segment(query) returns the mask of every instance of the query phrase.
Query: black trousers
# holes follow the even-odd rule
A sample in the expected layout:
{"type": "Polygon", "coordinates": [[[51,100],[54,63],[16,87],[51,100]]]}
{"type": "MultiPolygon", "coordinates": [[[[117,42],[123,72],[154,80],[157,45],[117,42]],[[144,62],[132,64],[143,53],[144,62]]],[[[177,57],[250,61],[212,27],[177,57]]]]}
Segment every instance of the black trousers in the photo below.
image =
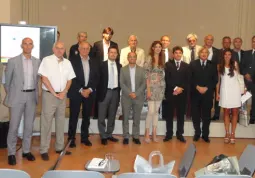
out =
{"type": "Polygon", "coordinates": [[[81,97],[76,99],[70,99],[70,115],[69,124],[68,135],[68,139],[75,139],[76,132],[79,114],[80,112],[80,107],[82,104],[82,115],[81,134],[81,141],[88,139],[89,135],[90,116],[92,109],[93,104],[95,96],[92,92],[88,98],[81,97]]]}
{"type": "Polygon", "coordinates": [[[168,100],[163,100],[162,103],[162,119],[165,120],[166,120],[167,116],[168,118],[168,113],[169,105],[168,100]]]}
{"type": "Polygon", "coordinates": [[[200,136],[201,134],[205,137],[208,137],[209,135],[209,130],[211,118],[211,112],[213,96],[211,93],[206,93],[208,94],[200,95],[194,95],[190,97],[192,97],[191,100],[192,105],[191,110],[193,124],[195,131],[195,135],[200,136]],[[202,132],[201,132],[200,123],[202,119],[202,132]]]}
{"type": "Polygon", "coordinates": [[[214,108],[215,112],[214,113],[214,117],[219,117],[220,115],[220,111],[221,107],[219,105],[219,101],[215,100],[217,99],[216,96],[216,88],[215,90],[214,103],[214,108]]]}
{"type": "Polygon", "coordinates": [[[167,129],[166,136],[168,137],[172,137],[173,135],[173,124],[174,112],[176,109],[177,123],[177,128],[176,135],[182,135],[184,132],[184,117],[186,106],[186,94],[179,94],[181,95],[174,96],[169,99],[168,102],[167,114],[166,121],[166,131],[167,129]]]}
{"type": "Polygon", "coordinates": [[[252,101],[250,114],[250,119],[251,121],[255,121],[255,84],[251,84],[251,87],[252,101]]]}

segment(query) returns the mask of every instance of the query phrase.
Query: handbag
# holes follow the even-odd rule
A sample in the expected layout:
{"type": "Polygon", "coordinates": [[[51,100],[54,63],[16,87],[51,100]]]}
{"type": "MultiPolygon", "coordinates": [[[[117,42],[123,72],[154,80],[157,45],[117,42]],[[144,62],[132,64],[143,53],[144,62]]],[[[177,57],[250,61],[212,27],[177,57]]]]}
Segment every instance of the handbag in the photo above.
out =
{"type": "Polygon", "coordinates": [[[244,79],[243,75],[239,74],[237,74],[237,77],[240,89],[242,95],[243,93],[244,95],[245,87],[244,79]]]}
{"type": "Polygon", "coordinates": [[[248,113],[247,110],[246,103],[247,102],[243,103],[239,111],[239,124],[245,127],[248,127],[250,118],[249,119],[249,115],[246,113],[248,113]]]}

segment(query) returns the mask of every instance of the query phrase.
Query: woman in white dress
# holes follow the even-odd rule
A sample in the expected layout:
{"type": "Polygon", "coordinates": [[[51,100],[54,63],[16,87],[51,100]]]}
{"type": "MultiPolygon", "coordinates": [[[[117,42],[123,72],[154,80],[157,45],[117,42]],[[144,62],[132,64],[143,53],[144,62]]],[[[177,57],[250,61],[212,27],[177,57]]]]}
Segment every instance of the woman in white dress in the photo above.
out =
{"type": "Polygon", "coordinates": [[[241,91],[238,79],[239,71],[238,65],[235,61],[232,56],[232,52],[229,50],[225,50],[223,53],[223,59],[221,59],[221,63],[218,67],[219,79],[219,81],[217,85],[217,99],[219,102],[219,106],[223,107],[224,113],[224,122],[226,134],[224,140],[225,143],[230,143],[234,144],[235,142],[235,133],[238,117],[239,108],[241,105],[241,91]],[[229,116],[231,111],[232,117],[231,122],[229,116]],[[230,121],[231,123],[231,133],[229,132],[230,128],[230,121]]]}

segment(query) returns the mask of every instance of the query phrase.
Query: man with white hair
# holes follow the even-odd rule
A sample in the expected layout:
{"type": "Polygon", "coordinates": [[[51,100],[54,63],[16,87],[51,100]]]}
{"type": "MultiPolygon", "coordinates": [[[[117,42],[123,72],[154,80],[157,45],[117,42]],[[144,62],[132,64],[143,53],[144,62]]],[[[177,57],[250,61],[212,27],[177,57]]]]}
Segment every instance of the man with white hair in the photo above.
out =
{"type": "Polygon", "coordinates": [[[181,47],[183,48],[183,61],[189,64],[192,61],[197,59],[198,57],[198,53],[201,48],[201,46],[197,45],[197,40],[198,38],[196,34],[192,33],[188,34],[186,38],[188,46],[181,47]]]}
{"type": "MultiPolygon", "coordinates": [[[[51,134],[51,130],[53,118],[55,117],[55,124],[56,136],[55,147],[56,153],[60,154],[64,148],[64,133],[65,119],[66,99],[66,95],[72,83],[72,79],[76,77],[71,62],[63,57],[65,51],[64,42],[57,41],[53,46],[53,50],[54,54],[46,57],[42,61],[38,73],[42,78],[42,100],[41,125],[41,137],[40,150],[41,156],[44,161],[48,161],[49,159],[48,150],[50,146],[51,134]]],[[[66,155],[70,155],[72,153],[66,150],[66,155]]]]}
{"type": "Polygon", "coordinates": [[[128,46],[122,49],[121,48],[120,59],[120,63],[123,67],[129,64],[127,57],[128,57],[128,53],[133,52],[135,52],[137,55],[137,59],[136,64],[141,67],[143,67],[145,58],[145,54],[144,50],[138,47],[137,46],[138,43],[137,36],[133,35],[130,35],[128,39],[128,46]]]}

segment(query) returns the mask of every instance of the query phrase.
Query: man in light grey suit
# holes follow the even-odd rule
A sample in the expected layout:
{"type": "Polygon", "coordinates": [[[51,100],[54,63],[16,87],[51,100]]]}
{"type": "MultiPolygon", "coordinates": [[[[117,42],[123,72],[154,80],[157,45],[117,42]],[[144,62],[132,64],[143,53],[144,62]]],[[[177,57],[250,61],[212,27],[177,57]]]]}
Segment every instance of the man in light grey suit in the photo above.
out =
{"type": "Polygon", "coordinates": [[[136,144],[141,144],[140,139],[139,141],[140,127],[140,117],[144,102],[144,94],[146,86],[145,73],[144,69],[135,64],[137,63],[136,62],[137,56],[135,52],[130,52],[129,51],[128,56],[129,65],[126,66],[121,69],[120,76],[120,84],[122,91],[122,95],[121,102],[123,114],[123,138],[124,136],[123,144],[128,144],[129,142],[129,117],[131,109],[132,107],[133,113],[133,126],[132,130],[133,142],[136,144]]]}
{"type": "Polygon", "coordinates": [[[24,115],[24,129],[22,146],[23,148],[23,157],[30,161],[34,161],[35,157],[31,154],[30,150],[32,133],[33,127],[33,123],[35,118],[36,106],[38,99],[38,81],[39,77],[37,75],[40,63],[40,60],[35,58],[31,54],[33,47],[33,40],[29,38],[24,38],[22,41],[21,47],[23,50],[22,54],[8,60],[8,62],[5,73],[5,89],[7,93],[5,103],[10,109],[11,116],[8,135],[7,139],[8,151],[8,164],[12,165],[16,165],[16,156],[15,158],[17,138],[18,129],[23,113],[24,115]]]}

